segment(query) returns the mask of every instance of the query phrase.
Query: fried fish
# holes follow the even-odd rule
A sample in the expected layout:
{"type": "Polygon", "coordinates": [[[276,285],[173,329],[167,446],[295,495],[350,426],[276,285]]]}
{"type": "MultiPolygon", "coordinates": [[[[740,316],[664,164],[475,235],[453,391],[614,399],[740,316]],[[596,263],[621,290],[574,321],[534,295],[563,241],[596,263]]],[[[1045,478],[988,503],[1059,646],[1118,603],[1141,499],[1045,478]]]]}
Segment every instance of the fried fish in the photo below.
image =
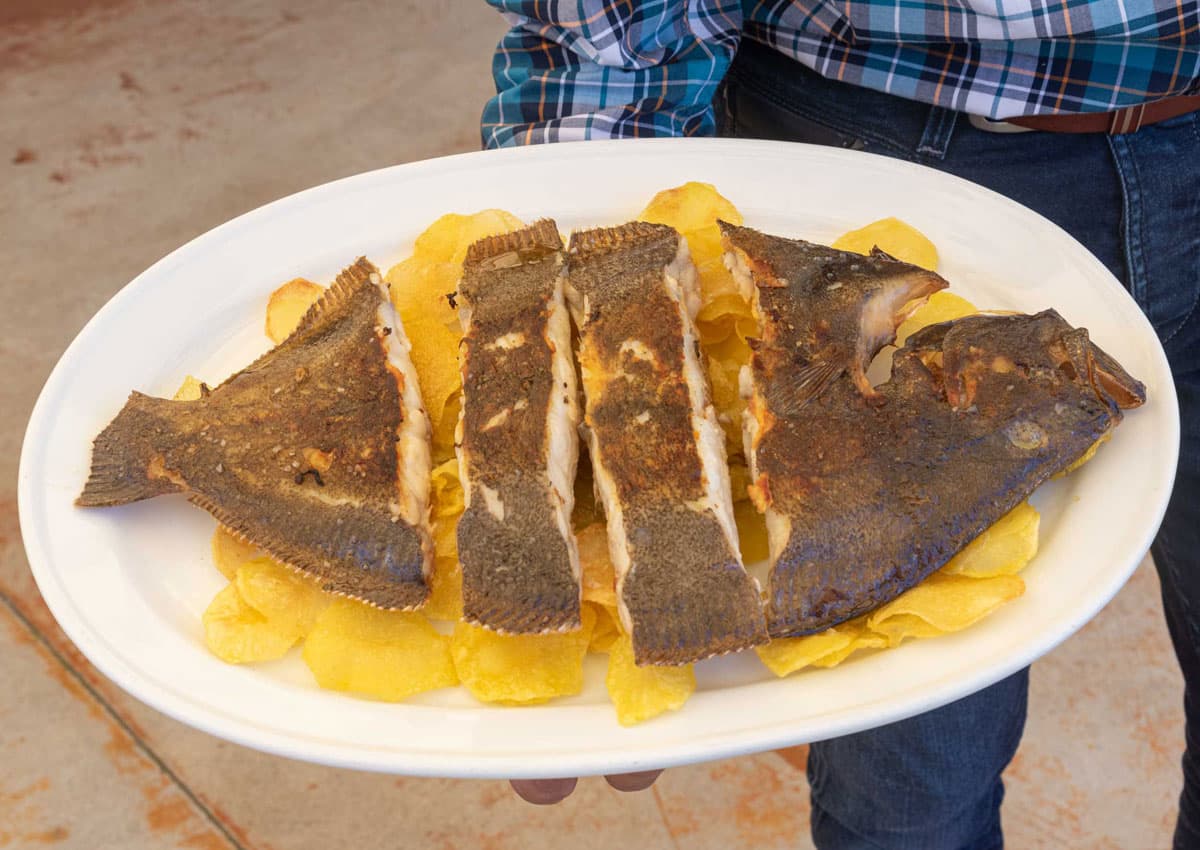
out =
{"type": "Polygon", "coordinates": [[[174,401],[132,393],[124,408],[94,442],[91,475],[77,503],[83,506],[118,505],[169,493],[184,493],[240,537],[292,567],[318,578],[324,589],[384,608],[413,609],[425,601],[432,553],[428,523],[430,431],[406,337],[378,270],[362,257],[343,272],[290,336],[268,353],[195,401],[174,401]]]}
{"type": "Polygon", "coordinates": [[[1122,409],[1141,405],[1145,388],[1089,340],[1086,329],[1073,328],[1052,310],[1033,315],[978,315],[928,327],[912,335],[895,355],[890,380],[874,388],[865,381],[865,368],[917,301],[945,285],[939,277],[878,254],[868,258],[725,225],[729,264],[744,285],[751,287],[762,332],[742,379],[748,402],[745,430],[756,504],[766,515],[770,542],[769,629],[773,637],[815,633],[876,608],[924,579],[1054,474],[1066,468],[1119,423],[1122,409]]]}
{"type": "Polygon", "coordinates": [[[607,518],[610,551],[617,578],[618,609],[638,664],[682,664],[756,645],[767,639],[757,583],[746,573],[740,559],[722,431],[716,419],[705,374],[700,364],[693,320],[698,304],[694,272],[684,240],[670,227],[641,223],[573,233],[568,254],[568,300],[581,337],[579,356],[585,397],[590,460],[607,518]]]}
{"type": "Polygon", "coordinates": [[[570,630],[580,627],[581,571],[571,521],[578,450],[579,413],[569,317],[563,296],[563,247],[554,221],[544,219],[523,230],[482,240],[469,247],[458,292],[463,330],[463,404],[457,450],[467,506],[457,525],[457,547],[462,568],[464,618],[501,632],[524,633],[570,630]]]}

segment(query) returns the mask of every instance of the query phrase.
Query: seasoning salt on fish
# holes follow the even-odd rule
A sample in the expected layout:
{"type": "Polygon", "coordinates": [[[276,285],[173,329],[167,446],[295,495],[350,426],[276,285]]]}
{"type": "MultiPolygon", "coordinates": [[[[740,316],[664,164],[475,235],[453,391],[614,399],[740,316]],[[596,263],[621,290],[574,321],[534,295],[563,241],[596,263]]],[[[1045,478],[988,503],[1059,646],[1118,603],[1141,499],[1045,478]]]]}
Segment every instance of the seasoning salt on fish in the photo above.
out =
{"type": "Polygon", "coordinates": [[[544,219],[522,230],[481,240],[469,248],[457,295],[463,329],[463,404],[457,443],[466,507],[457,527],[457,547],[462,566],[464,619],[501,632],[534,633],[577,629],[581,624],[581,569],[571,521],[578,450],[578,389],[571,349],[570,319],[563,296],[564,259],[556,223],[544,219]]]}
{"type": "Polygon", "coordinates": [[[582,370],[590,460],[607,519],[609,547],[616,574],[619,615],[631,636],[636,664],[684,664],[718,654],[741,650],[767,640],[757,583],[747,574],[740,560],[722,432],[710,400],[710,391],[700,361],[693,319],[699,304],[694,272],[684,239],[668,226],[632,222],[619,227],[574,233],[569,248],[568,301],[581,337],[579,357],[582,370]]]}
{"type": "Polygon", "coordinates": [[[169,493],[184,493],[241,538],[288,565],[317,578],[324,589],[387,609],[412,609],[425,602],[432,551],[429,529],[430,431],[404,330],[376,266],[362,258],[344,271],[285,341],[196,401],[161,400],[136,392],[94,443],[91,474],[76,504],[83,506],[119,505],[169,493]]]}

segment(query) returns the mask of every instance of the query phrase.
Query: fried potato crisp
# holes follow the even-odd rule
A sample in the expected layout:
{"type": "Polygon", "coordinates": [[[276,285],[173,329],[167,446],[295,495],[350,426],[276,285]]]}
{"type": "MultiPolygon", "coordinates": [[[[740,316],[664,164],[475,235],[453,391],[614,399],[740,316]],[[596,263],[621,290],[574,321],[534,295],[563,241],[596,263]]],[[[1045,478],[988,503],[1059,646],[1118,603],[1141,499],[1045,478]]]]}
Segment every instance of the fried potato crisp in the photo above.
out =
{"type": "Polygon", "coordinates": [[[600,522],[588,526],[577,532],[576,536],[582,573],[582,596],[585,601],[591,601],[605,607],[615,608],[617,603],[615,585],[615,572],[609,553],[606,523],[600,522]]]}
{"type": "Polygon", "coordinates": [[[321,590],[315,579],[309,578],[268,557],[258,557],[245,562],[238,567],[234,582],[243,601],[258,612],[281,631],[292,631],[300,638],[308,634],[321,614],[331,603],[333,596],[321,590]]]}
{"type": "Polygon", "coordinates": [[[844,234],[832,243],[833,248],[867,255],[876,247],[898,259],[935,272],[938,264],[938,254],[932,242],[917,229],[897,218],[889,217],[871,223],[863,227],[844,234]]]}
{"type": "Polygon", "coordinates": [[[295,278],[276,289],[269,298],[267,306],[265,328],[267,336],[277,345],[292,333],[308,310],[323,294],[324,288],[317,284],[302,278],[295,278]]]}
{"type": "Polygon", "coordinates": [[[243,600],[235,583],[231,583],[216,595],[202,616],[206,644],[210,651],[223,661],[236,664],[270,661],[280,658],[299,640],[299,633],[286,625],[272,622],[243,600]]]}
{"type": "Polygon", "coordinates": [[[902,346],[910,335],[920,329],[929,325],[961,318],[978,312],[974,305],[962,297],[946,291],[940,291],[932,294],[924,305],[919,308],[897,328],[896,346],[902,346]]]}
{"type": "Polygon", "coordinates": [[[709,183],[690,182],[680,186],[659,192],[639,215],[638,220],[672,226],[686,238],[693,261],[697,268],[702,303],[707,304],[721,294],[737,294],[737,288],[732,276],[725,267],[722,259],[723,251],[717,219],[740,225],[744,221],[737,209],[709,183]]]}
{"type": "Polygon", "coordinates": [[[974,578],[988,578],[999,575],[1012,575],[1023,569],[1037,553],[1040,515],[1027,501],[1019,505],[986,530],[956,555],[939,571],[945,575],[959,575],[974,578]]]}
{"type": "Polygon", "coordinates": [[[211,540],[211,548],[214,565],[228,580],[233,581],[240,566],[253,558],[258,557],[261,553],[258,548],[236,536],[223,525],[217,525],[211,540]]]}
{"type": "Polygon", "coordinates": [[[192,401],[200,398],[203,393],[201,381],[191,375],[187,375],[178,389],[173,396],[174,400],[192,401]]]}
{"type": "Polygon", "coordinates": [[[591,610],[595,620],[587,651],[597,653],[607,653],[621,632],[618,612],[615,604],[611,606],[604,605],[586,599],[582,604],[591,610]]]}
{"type": "Polygon", "coordinates": [[[434,459],[441,460],[453,456],[454,437],[461,397],[461,378],[458,351],[462,335],[457,313],[451,302],[461,274],[461,266],[469,246],[480,238],[521,228],[524,223],[503,210],[484,210],[471,215],[449,214],[442,216],[416,238],[413,255],[388,270],[386,277],[393,303],[400,315],[412,347],[411,355],[418,374],[424,404],[431,423],[434,459]]]}
{"type": "Polygon", "coordinates": [[[668,711],[680,709],[695,690],[696,679],[691,665],[677,667],[635,666],[631,638],[623,633],[611,644],[606,681],[608,694],[616,709],[618,721],[625,726],[635,725],[668,711]]]}
{"type": "Polygon", "coordinates": [[[889,646],[896,646],[906,637],[930,637],[961,630],[973,624],[1008,601],[1022,595],[1025,583],[1018,576],[998,575],[988,578],[972,578],[967,576],[937,573],[891,602],[868,615],[867,625],[871,631],[885,637],[889,646]]]}
{"type": "Polygon", "coordinates": [[[514,635],[502,634],[461,621],[456,625],[451,642],[454,665],[463,684],[479,701],[509,704],[527,704],[540,703],[555,697],[577,694],[583,687],[583,659],[588,647],[596,618],[592,606],[582,606],[582,628],[570,632],[533,635],[514,635]]]}
{"type": "Polygon", "coordinates": [[[337,598],[320,615],[304,643],[303,657],[321,687],[355,693],[385,701],[398,701],[418,693],[456,685],[458,680],[450,653],[448,637],[438,633],[420,613],[379,610],[353,600],[337,598]]]}
{"type": "Polygon", "coordinates": [[[794,638],[778,638],[755,650],[761,661],[776,675],[782,677],[809,666],[834,667],[858,649],[884,647],[888,641],[883,636],[872,633],[866,627],[865,618],[858,618],[813,635],[794,638]]]}

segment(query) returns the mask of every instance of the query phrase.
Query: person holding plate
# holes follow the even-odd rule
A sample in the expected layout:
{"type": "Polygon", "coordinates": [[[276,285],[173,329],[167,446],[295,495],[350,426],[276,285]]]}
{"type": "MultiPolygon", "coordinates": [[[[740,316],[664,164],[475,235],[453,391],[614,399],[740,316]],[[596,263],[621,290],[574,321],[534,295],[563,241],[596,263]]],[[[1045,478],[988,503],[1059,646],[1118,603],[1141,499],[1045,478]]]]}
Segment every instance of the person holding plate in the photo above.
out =
{"type": "MultiPolygon", "coordinates": [[[[482,112],[484,147],[605,138],[719,135],[807,142],[879,153],[939,169],[991,188],[1042,214],[1082,242],[1125,285],[1155,328],[1170,362],[1182,411],[1181,453],[1175,489],[1152,551],[1161,581],[1165,617],[1185,680],[1187,738],[1175,849],[1200,846],[1200,521],[1200,236],[1200,4],[1193,0],[1119,0],[965,3],[827,0],[644,2],[489,0],[513,26],[499,44],[493,66],[497,92],[482,112]]],[[[1001,847],[1002,772],[1019,744],[1026,711],[1028,669],[968,697],[910,720],[811,746],[808,764],[814,843],[823,850],[871,849],[984,850],[1001,847]]],[[[575,780],[512,783],[531,802],[554,803],[571,793],[575,780]]],[[[658,774],[654,772],[608,778],[620,790],[645,789],[658,774]]]]}

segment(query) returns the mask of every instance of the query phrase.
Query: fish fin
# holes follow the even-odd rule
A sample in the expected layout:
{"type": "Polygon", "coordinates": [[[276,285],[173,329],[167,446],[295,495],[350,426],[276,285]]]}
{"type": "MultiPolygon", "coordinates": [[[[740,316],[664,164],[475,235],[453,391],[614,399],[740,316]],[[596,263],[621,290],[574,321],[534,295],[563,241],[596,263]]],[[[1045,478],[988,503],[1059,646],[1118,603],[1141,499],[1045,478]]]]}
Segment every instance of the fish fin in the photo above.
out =
{"type": "Polygon", "coordinates": [[[633,221],[616,227],[585,230],[572,233],[570,240],[569,253],[581,260],[590,259],[624,249],[655,244],[665,239],[680,239],[678,232],[669,226],[638,221],[633,221]]]}
{"type": "Polygon", "coordinates": [[[524,252],[552,252],[562,250],[562,242],[554,219],[543,218],[522,229],[482,238],[469,246],[464,263],[467,266],[477,265],[511,254],[518,254],[524,252]]]}
{"type": "Polygon", "coordinates": [[[152,438],[170,424],[167,406],[195,403],[154,398],[134,391],[118,414],[94,441],[90,474],[82,492],[75,502],[80,506],[113,506],[184,490],[185,486],[169,477],[166,469],[160,469],[157,476],[152,468],[157,457],[161,466],[161,458],[152,438]]]}
{"type": "Polygon", "coordinates": [[[779,411],[785,414],[794,413],[803,408],[807,403],[820,396],[831,383],[846,370],[845,364],[834,360],[816,360],[796,370],[788,370],[785,375],[777,377],[775,383],[777,401],[776,406],[779,411]]]}
{"type": "Polygon", "coordinates": [[[322,322],[331,314],[348,301],[363,287],[370,284],[381,285],[383,279],[377,267],[364,257],[359,257],[355,262],[341,271],[334,282],[304,315],[289,338],[296,336],[322,322]]]}

